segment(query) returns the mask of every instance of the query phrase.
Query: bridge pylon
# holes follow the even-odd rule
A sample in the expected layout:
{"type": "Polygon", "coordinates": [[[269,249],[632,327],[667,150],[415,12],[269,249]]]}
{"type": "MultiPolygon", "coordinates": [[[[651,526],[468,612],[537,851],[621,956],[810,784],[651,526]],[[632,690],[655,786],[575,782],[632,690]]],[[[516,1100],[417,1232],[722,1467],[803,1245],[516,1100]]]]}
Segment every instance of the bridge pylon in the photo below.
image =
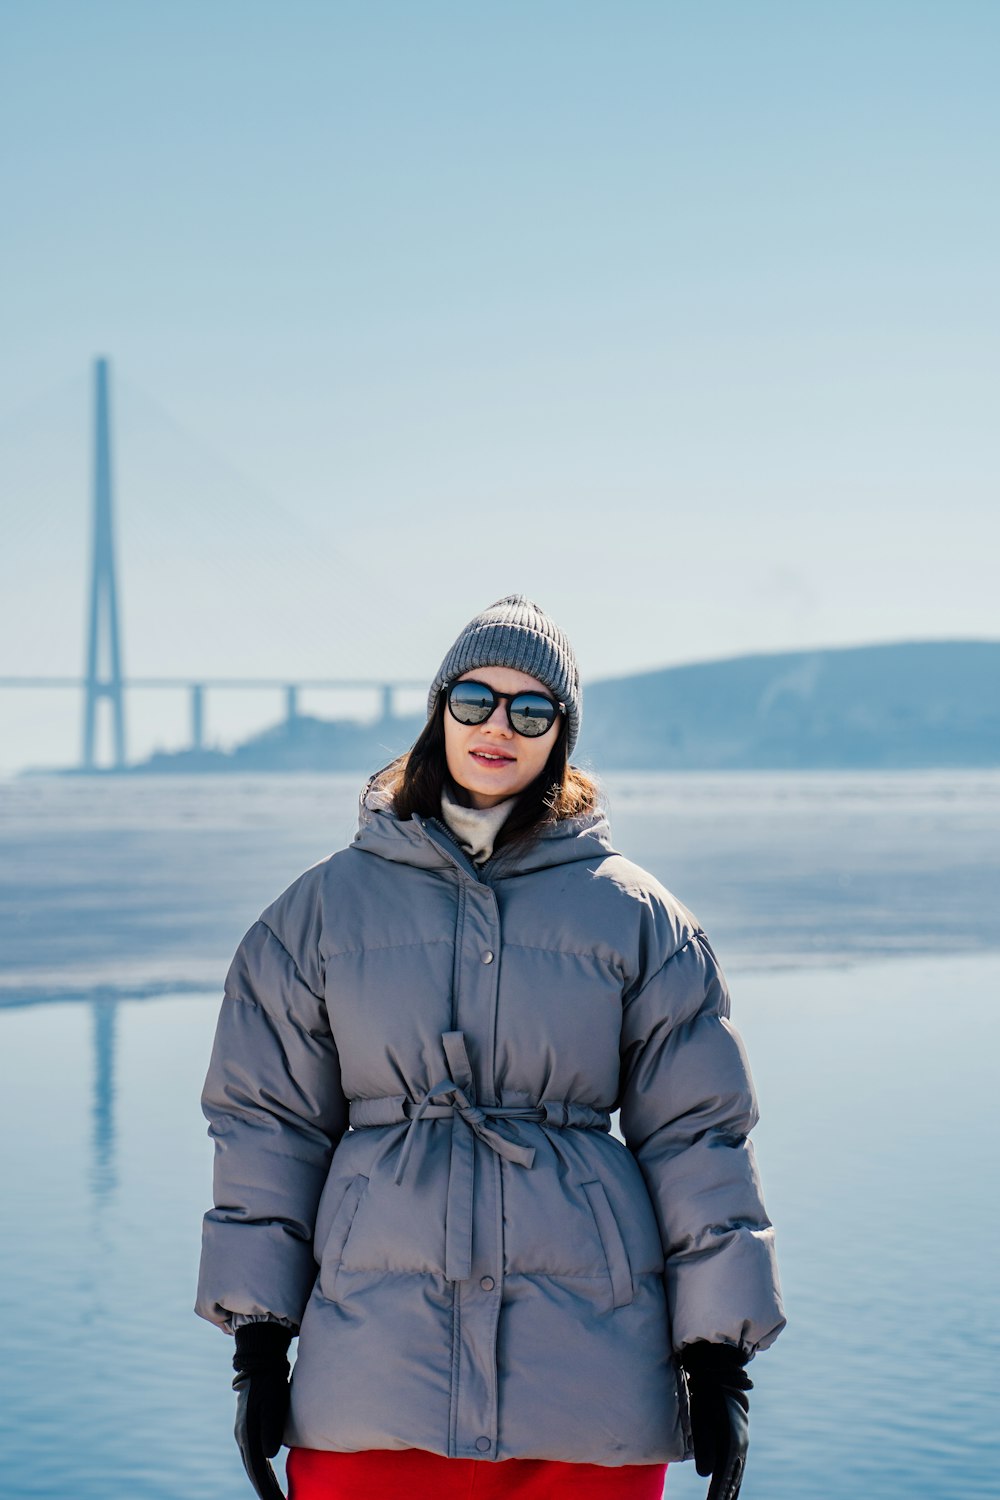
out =
{"type": "Polygon", "coordinates": [[[96,769],[95,740],[98,701],[108,699],[111,705],[113,736],[113,767],[120,770],[126,766],[124,707],[116,578],[114,554],[108,360],[102,357],[94,361],[94,406],[95,424],[92,550],[85,688],[82,764],[84,771],[96,769]]]}

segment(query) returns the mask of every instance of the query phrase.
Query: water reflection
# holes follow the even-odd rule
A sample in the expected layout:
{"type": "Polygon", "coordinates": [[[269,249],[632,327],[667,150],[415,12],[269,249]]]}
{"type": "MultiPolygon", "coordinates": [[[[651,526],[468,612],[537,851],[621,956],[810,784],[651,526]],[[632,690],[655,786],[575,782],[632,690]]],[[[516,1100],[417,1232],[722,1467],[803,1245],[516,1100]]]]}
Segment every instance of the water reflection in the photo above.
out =
{"type": "MultiPolygon", "coordinates": [[[[735,1010],[766,1108],[757,1133],[768,1204],[775,1219],[790,1325],[755,1373],[753,1458],[745,1500],[792,1500],[820,1492],[826,1500],[891,1500],[916,1492],[932,1500],[983,1500],[996,1493],[990,1396],[992,1351],[982,1330],[996,1324],[998,1287],[982,1248],[993,1232],[997,1203],[985,1196],[998,1126],[990,1056],[967,1041],[981,1032],[983,996],[1000,993],[1000,958],[950,956],[829,970],[731,974],[735,1010]],[[816,1359],[823,1362],[824,1399],[814,1400],[816,1359]],[[911,1370],[937,1371],[940,1378],[909,1379],[911,1370]]],[[[201,1216],[210,1201],[211,1147],[198,1103],[217,1013],[217,996],[168,1000],[112,1000],[0,1010],[0,1136],[9,1143],[0,1244],[0,1318],[7,1356],[0,1366],[1,1494],[27,1500],[249,1500],[234,1441],[229,1341],[193,1315],[201,1216]]],[[[685,1464],[668,1473],[666,1500],[704,1500],[705,1483],[685,1464]]]]}
{"type": "Polygon", "coordinates": [[[115,1052],[119,1002],[116,998],[99,996],[90,1001],[93,1058],[92,1127],[92,1152],[90,1170],[91,1187],[96,1206],[104,1206],[116,1188],[114,1103],[115,1099],[115,1052]]]}

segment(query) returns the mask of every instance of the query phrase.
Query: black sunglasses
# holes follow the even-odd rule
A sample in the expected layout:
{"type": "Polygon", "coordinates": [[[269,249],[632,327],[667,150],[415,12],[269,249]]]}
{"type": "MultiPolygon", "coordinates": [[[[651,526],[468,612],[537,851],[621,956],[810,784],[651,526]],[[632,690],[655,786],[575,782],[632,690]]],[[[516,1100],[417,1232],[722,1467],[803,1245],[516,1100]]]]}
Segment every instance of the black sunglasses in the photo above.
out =
{"type": "Polygon", "coordinates": [[[447,690],[448,707],[454,719],[465,726],[483,724],[493,713],[499,700],[506,703],[508,720],[512,729],[520,735],[532,738],[545,735],[560,714],[566,714],[565,705],[539,692],[531,690],[508,694],[499,693],[486,684],[472,679],[464,679],[452,683],[447,690]]]}

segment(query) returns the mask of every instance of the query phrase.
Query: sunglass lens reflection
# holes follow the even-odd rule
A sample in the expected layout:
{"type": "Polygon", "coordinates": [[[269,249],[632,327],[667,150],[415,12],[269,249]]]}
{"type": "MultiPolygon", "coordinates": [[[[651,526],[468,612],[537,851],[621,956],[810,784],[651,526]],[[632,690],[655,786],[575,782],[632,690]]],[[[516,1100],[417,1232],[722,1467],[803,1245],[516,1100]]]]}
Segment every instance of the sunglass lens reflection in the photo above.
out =
{"type": "Polygon", "coordinates": [[[457,720],[466,724],[477,724],[485,721],[493,711],[496,701],[491,692],[483,685],[470,681],[456,683],[449,692],[449,704],[457,720]]]}
{"type": "Polygon", "coordinates": [[[510,717],[512,725],[516,731],[527,737],[536,737],[545,733],[551,725],[555,716],[555,710],[549,701],[537,694],[526,693],[515,696],[510,703],[510,717]]]}

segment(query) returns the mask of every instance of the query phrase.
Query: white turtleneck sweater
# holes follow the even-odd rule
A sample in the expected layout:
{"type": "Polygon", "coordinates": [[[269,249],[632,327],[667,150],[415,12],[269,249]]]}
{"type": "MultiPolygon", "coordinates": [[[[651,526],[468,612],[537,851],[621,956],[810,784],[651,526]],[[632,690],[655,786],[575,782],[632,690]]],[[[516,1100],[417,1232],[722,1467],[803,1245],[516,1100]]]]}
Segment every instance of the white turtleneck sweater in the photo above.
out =
{"type": "Polygon", "coordinates": [[[492,856],[495,839],[502,825],[512,809],[517,799],[513,796],[488,808],[465,807],[456,801],[445,785],[442,789],[442,817],[458,840],[463,850],[477,866],[482,864],[492,856]]]}

